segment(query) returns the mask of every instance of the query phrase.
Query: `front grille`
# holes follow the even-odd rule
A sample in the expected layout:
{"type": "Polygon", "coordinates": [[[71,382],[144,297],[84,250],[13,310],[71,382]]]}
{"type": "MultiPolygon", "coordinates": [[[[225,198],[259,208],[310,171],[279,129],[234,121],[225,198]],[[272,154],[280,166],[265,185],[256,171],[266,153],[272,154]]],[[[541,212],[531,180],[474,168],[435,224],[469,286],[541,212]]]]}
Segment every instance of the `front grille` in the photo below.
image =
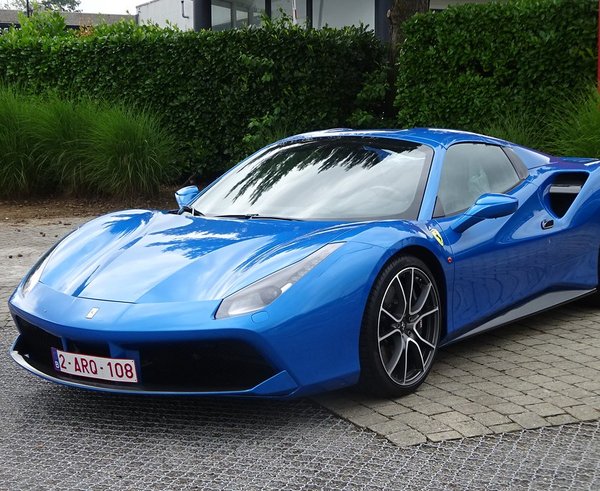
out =
{"type": "MultiPolygon", "coordinates": [[[[133,359],[137,354],[140,384],[109,382],[65,374],[54,370],[51,348],[63,350],[62,338],[53,335],[17,316],[16,321],[21,336],[15,350],[33,367],[56,378],[73,381],[102,388],[121,388],[129,390],[162,391],[210,392],[237,391],[250,389],[278,373],[258,351],[246,343],[233,340],[180,342],[176,343],[160,342],[121,346],[133,359]]],[[[94,356],[111,357],[108,343],[94,343],[65,339],[66,351],[94,356]]]]}
{"type": "Polygon", "coordinates": [[[35,326],[21,317],[17,317],[16,320],[17,327],[21,335],[19,345],[19,353],[23,355],[27,360],[37,367],[40,365],[52,369],[53,364],[51,348],[62,350],[63,346],[60,338],[49,333],[35,326]]]}
{"type": "Polygon", "coordinates": [[[225,341],[174,343],[161,343],[138,346],[143,382],[144,386],[173,387],[178,390],[225,391],[250,389],[277,373],[254,348],[243,342],[229,340],[225,341]]]}
{"type": "Polygon", "coordinates": [[[67,351],[71,353],[90,355],[109,358],[111,357],[110,350],[108,343],[94,343],[78,341],[67,339],[66,343],[67,345],[67,351]]]}

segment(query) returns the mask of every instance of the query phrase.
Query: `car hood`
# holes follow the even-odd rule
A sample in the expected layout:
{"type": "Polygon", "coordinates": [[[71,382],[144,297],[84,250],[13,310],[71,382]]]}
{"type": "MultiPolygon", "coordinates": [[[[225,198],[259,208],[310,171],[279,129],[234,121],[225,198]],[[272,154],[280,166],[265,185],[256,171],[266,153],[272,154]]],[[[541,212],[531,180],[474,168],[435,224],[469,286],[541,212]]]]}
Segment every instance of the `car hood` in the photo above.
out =
{"type": "Polygon", "coordinates": [[[277,270],[301,259],[325,244],[334,240],[352,225],[341,226],[328,222],[308,222],[253,219],[249,220],[196,217],[143,210],[132,210],[104,216],[85,224],[58,244],[45,263],[40,281],[55,290],[75,297],[131,303],[155,303],[171,301],[195,301],[219,299],[277,270]]]}

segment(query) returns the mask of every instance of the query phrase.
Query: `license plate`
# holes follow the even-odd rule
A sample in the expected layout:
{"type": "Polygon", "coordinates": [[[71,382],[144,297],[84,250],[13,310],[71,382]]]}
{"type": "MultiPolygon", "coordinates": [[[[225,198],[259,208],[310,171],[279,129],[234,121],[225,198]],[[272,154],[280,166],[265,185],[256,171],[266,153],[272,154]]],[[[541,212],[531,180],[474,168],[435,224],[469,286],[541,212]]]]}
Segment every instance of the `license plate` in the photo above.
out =
{"type": "Polygon", "coordinates": [[[84,377],[119,382],[138,383],[135,361],[130,359],[117,359],[86,355],[66,352],[52,348],[52,352],[54,367],[58,372],[84,377]]]}

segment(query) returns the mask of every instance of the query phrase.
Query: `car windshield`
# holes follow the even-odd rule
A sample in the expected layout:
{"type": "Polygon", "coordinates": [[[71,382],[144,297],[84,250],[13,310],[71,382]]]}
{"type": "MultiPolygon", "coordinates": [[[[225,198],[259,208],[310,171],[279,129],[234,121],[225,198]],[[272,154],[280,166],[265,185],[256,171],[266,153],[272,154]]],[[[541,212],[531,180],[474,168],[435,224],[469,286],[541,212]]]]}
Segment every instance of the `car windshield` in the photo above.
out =
{"type": "Polygon", "coordinates": [[[417,219],[433,153],[429,146],[401,140],[340,137],[323,139],[298,141],[270,148],[256,154],[227,174],[203,193],[193,204],[193,208],[207,216],[234,216],[284,218],[303,220],[364,220],[397,218],[417,219]]]}

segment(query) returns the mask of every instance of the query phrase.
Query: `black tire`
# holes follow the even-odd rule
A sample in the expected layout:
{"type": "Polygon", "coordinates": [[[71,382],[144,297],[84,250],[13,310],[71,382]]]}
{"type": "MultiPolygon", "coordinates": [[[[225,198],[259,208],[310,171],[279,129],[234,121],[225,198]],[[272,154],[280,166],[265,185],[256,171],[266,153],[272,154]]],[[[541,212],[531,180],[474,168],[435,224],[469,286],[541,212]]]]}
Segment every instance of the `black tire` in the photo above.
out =
{"type": "Polygon", "coordinates": [[[396,258],[387,264],[377,278],[370,294],[363,318],[359,349],[361,368],[360,385],[363,390],[382,396],[395,397],[413,392],[424,382],[432,366],[437,353],[442,327],[442,309],[438,287],[434,276],[425,263],[416,257],[407,255],[396,258]],[[412,289],[410,294],[404,293],[408,288],[412,289]]]}

